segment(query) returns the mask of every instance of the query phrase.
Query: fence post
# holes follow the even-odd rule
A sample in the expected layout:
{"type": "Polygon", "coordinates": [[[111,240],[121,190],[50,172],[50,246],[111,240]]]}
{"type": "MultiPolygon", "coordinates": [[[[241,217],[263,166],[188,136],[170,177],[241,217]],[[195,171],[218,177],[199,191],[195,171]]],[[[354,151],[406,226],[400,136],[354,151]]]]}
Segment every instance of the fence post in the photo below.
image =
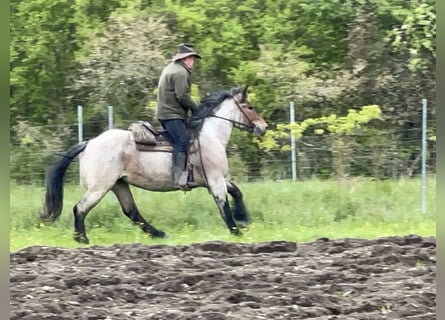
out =
{"type": "MultiPolygon", "coordinates": [[[[83,141],[83,109],[81,105],[78,105],[78,141],[79,143],[83,141]]],[[[79,163],[79,184],[81,184],[80,165],[80,160],[79,163]]]]}
{"type": "MultiPolygon", "coordinates": [[[[113,106],[108,106],[108,129],[112,129],[113,127],[113,106]]],[[[116,204],[118,201],[116,197],[111,193],[109,197],[110,201],[112,204],[116,204]]]]}
{"type": "MultiPolygon", "coordinates": [[[[296,173],[296,155],[295,138],[291,129],[291,154],[292,174],[292,181],[296,181],[297,174],[296,173]]],[[[294,104],[291,100],[290,105],[290,123],[291,125],[295,123],[295,115],[294,104]]]]}
{"type": "Polygon", "coordinates": [[[427,213],[426,212],[426,172],[427,140],[426,134],[427,126],[427,99],[422,99],[422,151],[421,172],[422,176],[421,183],[421,209],[423,214],[427,213]]]}
{"type": "Polygon", "coordinates": [[[113,127],[113,108],[112,106],[108,106],[108,125],[109,129],[112,129],[113,127]]]}

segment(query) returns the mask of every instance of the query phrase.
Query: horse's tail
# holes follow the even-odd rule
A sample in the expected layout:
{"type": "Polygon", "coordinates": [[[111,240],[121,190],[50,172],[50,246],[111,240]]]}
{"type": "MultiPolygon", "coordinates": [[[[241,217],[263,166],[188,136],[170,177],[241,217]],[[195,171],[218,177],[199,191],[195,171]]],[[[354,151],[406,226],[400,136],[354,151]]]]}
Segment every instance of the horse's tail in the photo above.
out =
{"type": "Polygon", "coordinates": [[[45,206],[44,211],[40,216],[42,220],[54,221],[60,216],[63,206],[63,179],[67,169],[75,157],[85,149],[87,142],[83,141],[70,148],[64,156],[53,164],[47,174],[46,181],[45,206]]]}

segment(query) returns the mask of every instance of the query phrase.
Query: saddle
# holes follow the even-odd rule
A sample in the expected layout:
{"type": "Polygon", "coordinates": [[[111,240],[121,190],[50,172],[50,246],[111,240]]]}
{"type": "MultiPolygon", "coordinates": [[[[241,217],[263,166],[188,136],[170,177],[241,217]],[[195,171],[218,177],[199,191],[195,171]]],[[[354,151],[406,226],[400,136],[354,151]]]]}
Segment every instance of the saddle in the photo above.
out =
{"type": "Polygon", "coordinates": [[[163,130],[158,130],[152,126],[152,124],[146,121],[136,121],[138,122],[131,123],[128,129],[133,135],[134,139],[136,143],[136,147],[138,151],[161,151],[172,152],[173,148],[170,139],[169,139],[167,131],[163,130]]]}
{"type": "MultiPolygon", "coordinates": [[[[128,129],[133,135],[134,139],[136,143],[136,149],[141,152],[151,152],[155,151],[168,152],[173,153],[173,146],[171,141],[166,130],[158,130],[153,127],[149,122],[143,121],[139,121],[131,124],[128,129]]],[[[187,154],[187,162],[186,169],[188,172],[188,178],[193,182],[193,166],[188,160],[188,151],[187,154]]]]}

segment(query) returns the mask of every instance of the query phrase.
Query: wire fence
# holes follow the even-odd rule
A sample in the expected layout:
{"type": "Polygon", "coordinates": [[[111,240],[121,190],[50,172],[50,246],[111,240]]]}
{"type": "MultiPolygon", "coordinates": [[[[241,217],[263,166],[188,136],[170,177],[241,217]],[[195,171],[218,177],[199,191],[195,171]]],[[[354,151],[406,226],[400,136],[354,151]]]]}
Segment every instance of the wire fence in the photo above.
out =
{"type": "MultiPolygon", "coordinates": [[[[436,143],[434,139],[426,140],[427,127],[420,128],[373,130],[363,130],[341,137],[321,136],[317,134],[304,134],[301,139],[295,141],[291,136],[280,138],[279,147],[266,151],[252,147],[252,141],[243,144],[230,142],[227,149],[230,168],[230,178],[237,182],[296,180],[302,181],[315,178],[323,180],[333,179],[348,180],[357,177],[373,179],[397,179],[401,177],[421,177],[419,185],[419,196],[422,212],[426,213],[426,181],[427,175],[435,181],[436,165],[436,143]]],[[[135,119],[121,119],[118,124],[114,124],[112,107],[108,107],[108,121],[99,120],[83,122],[81,108],[78,114],[79,118],[77,123],[65,124],[56,124],[34,127],[21,123],[14,128],[15,135],[11,140],[11,156],[10,165],[11,180],[21,184],[27,184],[43,187],[46,173],[53,161],[64,154],[70,146],[80,141],[92,139],[99,132],[115,127],[126,129],[135,119]]],[[[65,183],[79,183],[79,164],[76,158],[65,175],[65,183]]],[[[269,127],[275,127],[279,123],[269,123],[269,127]]]]}
{"type": "MultiPolygon", "coordinates": [[[[301,180],[317,177],[321,179],[338,178],[345,178],[362,175],[378,179],[420,176],[422,167],[422,128],[412,128],[404,130],[397,129],[374,131],[364,131],[349,135],[344,144],[333,146],[331,137],[306,134],[295,143],[295,160],[292,156],[290,136],[279,141],[280,147],[266,151],[257,150],[252,152],[252,145],[244,145],[229,143],[227,151],[231,167],[231,175],[233,179],[240,181],[285,180],[293,178],[293,165],[292,161],[296,161],[296,179],[301,180]]],[[[78,142],[80,137],[77,133],[79,128],[78,122],[67,125],[51,125],[39,126],[30,143],[22,143],[27,133],[22,133],[16,140],[23,140],[11,147],[11,178],[21,182],[34,183],[38,184],[43,182],[46,170],[53,160],[66,152],[68,147],[78,142]],[[61,132],[65,131],[65,136],[43,136],[45,132],[61,132]]],[[[82,140],[88,140],[94,137],[93,132],[106,130],[115,125],[111,122],[97,121],[89,121],[81,124],[83,128],[82,140]]],[[[427,141],[426,166],[426,174],[435,174],[436,170],[436,141],[427,141]]],[[[130,118],[119,122],[118,128],[126,129],[135,120],[130,118]]],[[[268,123],[272,128],[275,123],[268,123]]],[[[29,130],[29,126],[22,130],[29,130]]]]}

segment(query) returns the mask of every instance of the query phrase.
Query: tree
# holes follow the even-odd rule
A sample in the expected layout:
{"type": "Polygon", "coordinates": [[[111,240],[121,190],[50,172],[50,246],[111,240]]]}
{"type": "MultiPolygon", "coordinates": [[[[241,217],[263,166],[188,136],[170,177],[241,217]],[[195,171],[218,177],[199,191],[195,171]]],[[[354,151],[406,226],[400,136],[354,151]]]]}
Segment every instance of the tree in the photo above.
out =
{"type": "Polygon", "coordinates": [[[12,124],[21,119],[26,119],[32,123],[39,124],[53,121],[66,112],[64,97],[65,76],[74,70],[74,54],[78,47],[75,37],[75,24],[72,19],[75,11],[74,6],[75,0],[64,1],[58,0],[49,2],[42,0],[32,0],[28,1],[11,1],[10,83],[11,87],[10,99],[12,124]]]}
{"type": "Polygon", "coordinates": [[[22,1],[14,0],[10,3],[11,17],[10,72],[11,91],[10,96],[10,114],[12,124],[25,119],[32,124],[43,124],[56,122],[63,123],[74,114],[72,106],[66,99],[68,95],[67,89],[69,75],[73,75],[77,67],[76,58],[81,50],[86,47],[85,42],[92,30],[100,29],[102,24],[113,10],[120,5],[120,0],[98,0],[93,2],[86,0],[51,1],[37,0],[22,1]]]}
{"type": "MultiPolygon", "coordinates": [[[[248,0],[240,2],[225,0],[206,1],[202,0],[75,0],[46,2],[42,0],[11,1],[11,123],[16,124],[19,120],[28,119],[31,125],[66,123],[75,116],[75,105],[84,104],[88,123],[101,123],[89,132],[96,135],[106,124],[106,105],[114,105],[119,126],[124,119],[151,118],[157,81],[161,68],[171,56],[179,42],[193,42],[204,58],[194,67],[193,80],[196,98],[216,89],[229,88],[235,84],[250,85],[249,98],[263,114],[271,128],[289,122],[288,106],[290,101],[294,102],[298,123],[310,118],[326,117],[333,114],[344,116],[352,109],[359,112],[361,106],[379,104],[384,121],[372,122],[366,128],[376,136],[356,139],[355,159],[369,159],[368,148],[380,148],[378,160],[382,175],[387,175],[394,163],[400,164],[393,176],[416,172],[419,166],[420,115],[421,99],[428,98],[430,139],[428,149],[434,153],[435,143],[436,15],[433,0],[335,0],[331,1],[273,0],[248,0]]],[[[270,154],[246,142],[249,136],[234,133],[231,153],[244,162],[250,174],[257,172],[266,157],[282,160],[283,154],[270,154]]],[[[332,166],[332,153],[320,152],[313,172],[332,166]]],[[[355,160],[355,172],[369,174],[366,162],[355,160]]],[[[313,152],[302,143],[298,146],[303,154],[313,152]]],[[[303,139],[320,140],[320,134],[303,139]]],[[[323,137],[325,147],[328,140],[323,137]]]]}
{"type": "Polygon", "coordinates": [[[88,54],[80,60],[81,67],[72,82],[71,90],[75,99],[82,100],[86,111],[86,118],[106,118],[106,108],[109,104],[115,107],[117,120],[122,119],[132,119],[136,120],[152,116],[153,105],[156,95],[155,90],[162,67],[166,64],[167,59],[162,52],[162,48],[171,42],[174,38],[160,18],[127,13],[111,16],[104,31],[98,34],[92,39],[88,54]]]}

